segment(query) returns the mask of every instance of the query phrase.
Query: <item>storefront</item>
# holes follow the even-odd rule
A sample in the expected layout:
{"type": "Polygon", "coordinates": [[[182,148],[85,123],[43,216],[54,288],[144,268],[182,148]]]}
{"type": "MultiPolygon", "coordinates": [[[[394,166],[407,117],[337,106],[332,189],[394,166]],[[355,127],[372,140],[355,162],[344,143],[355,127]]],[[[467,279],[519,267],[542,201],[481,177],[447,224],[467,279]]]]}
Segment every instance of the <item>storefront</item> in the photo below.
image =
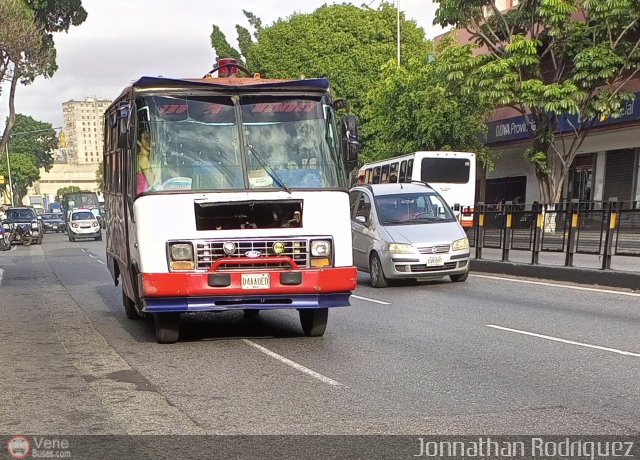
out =
{"type": "MultiPolygon", "coordinates": [[[[610,118],[596,121],[580,149],[570,168],[568,179],[564,185],[563,198],[585,201],[600,201],[615,197],[620,201],[640,200],[640,186],[638,178],[640,174],[640,93],[636,93],[634,99],[626,104],[619,118],[610,118]]],[[[495,168],[478,179],[482,183],[477,201],[494,203],[500,200],[513,201],[518,198],[520,202],[530,203],[540,200],[540,193],[534,167],[524,156],[529,141],[525,120],[521,115],[488,122],[487,146],[496,154],[495,168]]],[[[571,131],[571,123],[576,123],[575,118],[570,117],[561,119],[559,133],[571,131]]]]}

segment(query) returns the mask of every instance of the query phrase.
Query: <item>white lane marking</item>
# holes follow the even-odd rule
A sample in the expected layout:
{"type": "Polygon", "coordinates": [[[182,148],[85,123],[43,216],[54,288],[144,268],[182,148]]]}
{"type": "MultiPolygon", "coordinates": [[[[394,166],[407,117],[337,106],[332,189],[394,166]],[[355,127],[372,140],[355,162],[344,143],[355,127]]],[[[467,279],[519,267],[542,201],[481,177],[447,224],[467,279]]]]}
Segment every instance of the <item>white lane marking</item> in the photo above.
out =
{"type": "Polygon", "coordinates": [[[470,274],[470,276],[474,277],[492,279],[514,282],[546,286],[555,287],[578,290],[589,291],[603,293],[623,295],[635,297],[640,297],[640,293],[627,292],[623,291],[611,290],[594,288],[577,286],[554,283],[519,279],[513,278],[493,276],[486,275],[470,274]]]}
{"type": "Polygon", "coordinates": [[[1,286],[3,278],[4,278],[4,269],[0,268],[0,286],[1,286]]]}
{"type": "Polygon", "coordinates": [[[89,257],[94,258],[92,259],[96,259],[96,257],[94,255],[90,254],[89,253],[89,257]]]}
{"type": "Polygon", "coordinates": [[[97,262],[101,264],[105,265],[105,262],[104,262],[100,260],[96,259],[97,262]]]}
{"type": "Polygon", "coordinates": [[[341,386],[345,387],[346,386],[334,380],[293,361],[278,354],[248,339],[241,339],[242,341],[251,346],[281,362],[313,377],[327,384],[334,386],[341,386]]]}
{"type": "Polygon", "coordinates": [[[367,301],[384,305],[390,305],[390,303],[388,302],[368,298],[352,294],[351,297],[361,300],[367,301]]]}
{"type": "Polygon", "coordinates": [[[628,356],[640,357],[640,354],[612,348],[606,347],[568,340],[550,336],[534,333],[521,330],[513,329],[495,325],[488,325],[485,326],[496,329],[530,336],[563,343],[601,350],[628,356]]]}
{"type": "Polygon", "coordinates": [[[85,253],[87,252],[86,249],[82,248],[82,250],[81,248],[82,252],[86,252],[85,253]]]}

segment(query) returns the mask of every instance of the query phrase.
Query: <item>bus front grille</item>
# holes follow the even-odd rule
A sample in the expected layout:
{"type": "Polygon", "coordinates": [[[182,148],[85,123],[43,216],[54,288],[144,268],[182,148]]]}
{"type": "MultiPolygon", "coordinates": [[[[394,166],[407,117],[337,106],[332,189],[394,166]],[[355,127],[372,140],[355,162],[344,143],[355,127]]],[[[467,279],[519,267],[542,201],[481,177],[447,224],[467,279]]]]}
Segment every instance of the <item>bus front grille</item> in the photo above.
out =
{"type": "MultiPolygon", "coordinates": [[[[208,270],[215,261],[221,258],[234,258],[247,257],[247,253],[254,252],[259,252],[261,257],[272,256],[276,255],[290,257],[301,268],[307,268],[309,264],[308,247],[308,241],[305,239],[276,239],[254,240],[231,240],[222,240],[196,242],[197,260],[197,268],[200,270],[208,270]],[[235,250],[232,254],[228,255],[224,252],[223,245],[227,242],[232,242],[235,246],[235,250]],[[284,247],[284,251],[280,254],[276,254],[273,249],[274,244],[278,242],[282,243],[284,247]]],[[[239,269],[246,270],[256,270],[268,268],[278,268],[287,269],[291,266],[287,263],[261,263],[259,257],[257,257],[254,264],[246,265],[222,264],[218,269],[223,270],[239,269]]]]}

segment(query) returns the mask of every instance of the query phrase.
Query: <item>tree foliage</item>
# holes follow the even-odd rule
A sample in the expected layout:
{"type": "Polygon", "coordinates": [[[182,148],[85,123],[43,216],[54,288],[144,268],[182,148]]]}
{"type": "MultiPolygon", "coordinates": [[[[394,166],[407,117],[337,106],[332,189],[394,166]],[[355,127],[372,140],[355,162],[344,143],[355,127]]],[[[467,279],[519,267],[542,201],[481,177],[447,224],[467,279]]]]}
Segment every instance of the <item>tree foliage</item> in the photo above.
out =
{"type": "Polygon", "coordinates": [[[407,64],[399,69],[393,61],[385,65],[382,74],[386,75],[370,93],[364,113],[369,122],[364,128],[366,135],[371,141],[366,153],[365,161],[373,161],[420,150],[451,150],[472,151],[477,152],[485,165],[491,167],[491,156],[483,145],[479,135],[483,130],[488,107],[482,104],[476,94],[463,94],[458,87],[447,79],[448,74],[446,70],[449,64],[443,56],[440,48],[446,49],[452,43],[446,42],[436,51],[433,59],[428,62],[421,60],[410,60],[407,64]]]}
{"type": "Polygon", "coordinates": [[[571,165],[594,122],[601,116],[618,117],[624,103],[632,97],[625,89],[626,84],[638,75],[640,68],[640,3],[634,0],[523,0],[509,10],[499,11],[494,0],[440,0],[435,21],[443,26],[451,25],[469,30],[475,43],[449,49],[447,53],[449,81],[460,83],[466,93],[475,95],[495,108],[505,106],[513,107],[525,117],[531,144],[526,154],[535,166],[542,198],[546,202],[559,202],[571,165]],[[557,131],[563,117],[571,127],[571,131],[560,136],[557,131]]]}
{"type": "Polygon", "coordinates": [[[10,82],[8,98],[9,116],[0,143],[0,161],[15,121],[15,96],[18,83],[29,85],[37,76],[51,77],[57,69],[55,46],[52,33],[66,31],[72,26],[81,24],[86,18],[87,14],[79,0],[1,0],[0,5],[0,17],[2,25],[0,36],[0,78],[10,82]]]}
{"type": "Polygon", "coordinates": [[[38,121],[29,116],[17,113],[14,126],[9,143],[9,148],[12,153],[23,154],[31,157],[35,166],[49,171],[53,165],[53,160],[52,151],[58,147],[58,139],[55,131],[50,123],[38,121]]]}
{"type": "MultiPolygon", "coordinates": [[[[349,101],[352,112],[360,116],[363,126],[368,122],[363,112],[368,93],[377,87],[382,77],[381,69],[388,61],[396,58],[397,13],[394,4],[383,2],[376,10],[365,6],[359,7],[349,4],[325,5],[309,14],[295,13],[268,26],[263,26],[261,21],[250,12],[244,11],[245,16],[254,31],[253,36],[243,27],[237,26],[238,38],[241,52],[231,48],[228,41],[215,25],[211,44],[219,57],[242,57],[241,63],[250,70],[269,78],[305,78],[324,77],[329,79],[334,97],[343,98],[349,101]]],[[[413,60],[425,62],[431,47],[424,37],[424,31],[413,21],[408,21],[401,13],[401,54],[403,66],[413,60]]],[[[373,130],[361,130],[361,142],[365,152],[372,141],[365,136],[373,130]]],[[[390,72],[392,68],[386,68],[384,72],[390,72]]]]}
{"type": "Polygon", "coordinates": [[[102,192],[104,188],[104,176],[103,171],[104,169],[102,160],[99,164],[98,168],[96,171],[96,178],[97,188],[99,192],[102,192]]]}
{"type": "MultiPolygon", "coordinates": [[[[41,122],[23,114],[16,114],[15,119],[15,125],[7,146],[10,156],[10,162],[14,199],[15,203],[20,203],[27,191],[28,187],[32,186],[34,182],[40,178],[40,169],[50,170],[53,164],[52,150],[57,147],[57,136],[50,123],[41,122]]],[[[7,163],[5,157],[0,164],[0,175],[8,176],[7,163]]],[[[4,185],[8,187],[8,183],[4,185]]]]}
{"type": "MultiPolygon", "coordinates": [[[[10,160],[11,176],[14,204],[20,205],[27,192],[28,187],[32,185],[34,181],[39,178],[39,170],[33,161],[32,157],[23,153],[14,154],[10,151],[10,160]]],[[[3,175],[7,179],[4,187],[8,188],[8,172],[6,158],[0,164],[0,175],[3,175]]]]}

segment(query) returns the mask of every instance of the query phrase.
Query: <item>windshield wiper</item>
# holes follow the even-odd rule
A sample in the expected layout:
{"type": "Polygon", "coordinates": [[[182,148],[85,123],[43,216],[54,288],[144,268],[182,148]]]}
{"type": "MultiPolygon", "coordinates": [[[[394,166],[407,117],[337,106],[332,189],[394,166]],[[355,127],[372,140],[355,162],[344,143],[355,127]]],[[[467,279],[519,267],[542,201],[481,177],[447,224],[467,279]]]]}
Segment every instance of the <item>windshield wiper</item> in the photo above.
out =
{"type": "Polygon", "coordinates": [[[276,183],[288,193],[290,194],[292,193],[290,189],[284,182],[277,174],[262,158],[257,152],[250,144],[245,144],[249,150],[264,169],[276,183]]]}

